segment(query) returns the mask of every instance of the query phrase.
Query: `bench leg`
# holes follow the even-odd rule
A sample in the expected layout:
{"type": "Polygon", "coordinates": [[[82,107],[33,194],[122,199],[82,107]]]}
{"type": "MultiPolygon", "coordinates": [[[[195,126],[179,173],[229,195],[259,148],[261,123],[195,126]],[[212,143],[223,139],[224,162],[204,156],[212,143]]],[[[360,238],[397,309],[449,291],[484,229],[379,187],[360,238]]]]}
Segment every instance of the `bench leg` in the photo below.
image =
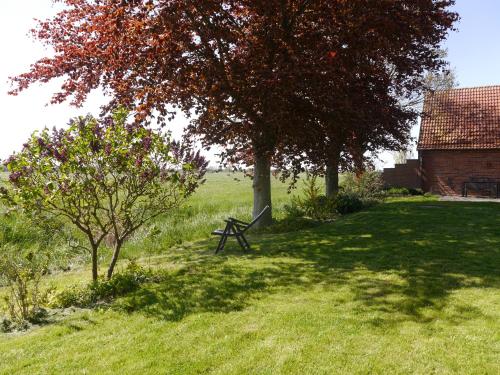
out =
{"type": "Polygon", "coordinates": [[[242,241],[244,245],[243,248],[247,250],[250,250],[250,246],[247,240],[243,234],[241,234],[241,241],[242,241]]]}
{"type": "Polygon", "coordinates": [[[227,224],[224,230],[216,250],[215,253],[216,254],[224,249],[228,236],[228,234],[233,230],[232,226],[233,227],[231,223],[227,223],[227,224]]]}
{"type": "Polygon", "coordinates": [[[224,233],[221,237],[217,247],[215,253],[216,254],[221,251],[222,251],[225,245],[226,239],[227,241],[227,237],[224,233]]]}
{"type": "Polygon", "coordinates": [[[240,235],[236,235],[236,238],[240,246],[243,250],[246,250],[246,248],[245,244],[242,239],[240,235]]]}

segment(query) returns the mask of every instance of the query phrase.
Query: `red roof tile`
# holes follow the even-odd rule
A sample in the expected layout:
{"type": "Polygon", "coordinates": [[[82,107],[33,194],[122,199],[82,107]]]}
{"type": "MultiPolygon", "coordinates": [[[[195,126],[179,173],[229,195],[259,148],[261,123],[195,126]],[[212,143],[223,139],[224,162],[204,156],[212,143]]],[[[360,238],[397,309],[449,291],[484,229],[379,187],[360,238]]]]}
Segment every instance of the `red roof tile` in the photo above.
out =
{"type": "Polygon", "coordinates": [[[500,149],[500,86],[483,87],[455,89],[438,92],[426,96],[424,103],[424,109],[418,145],[418,150],[477,149],[500,149]]]}

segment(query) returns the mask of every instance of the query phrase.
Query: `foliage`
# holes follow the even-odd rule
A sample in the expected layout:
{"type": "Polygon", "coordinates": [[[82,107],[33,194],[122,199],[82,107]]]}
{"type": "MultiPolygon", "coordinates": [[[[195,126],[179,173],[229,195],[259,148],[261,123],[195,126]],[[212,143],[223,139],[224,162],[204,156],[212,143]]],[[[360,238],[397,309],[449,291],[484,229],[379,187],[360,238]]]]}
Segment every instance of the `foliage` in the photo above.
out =
{"type": "Polygon", "coordinates": [[[410,192],[408,188],[404,187],[392,187],[386,190],[386,194],[389,196],[406,196],[410,195],[410,192]]]}
{"type": "Polygon", "coordinates": [[[108,302],[117,297],[125,295],[136,290],[143,284],[147,282],[158,282],[161,278],[159,274],[149,270],[147,270],[140,266],[135,261],[131,261],[123,272],[119,272],[111,279],[99,279],[88,284],[82,285],[80,284],[71,286],[53,295],[48,303],[52,307],[65,308],[73,306],[76,307],[91,307],[100,302],[108,302]]]}
{"type": "MultiPolygon", "coordinates": [[[[446,70],[439,74],[436,72],[428,72],[425,78],[426,87],[428,91],[432,93],[440,91],[450,90],[457,87],[459,84],[455,70],[446,70]]],[[[442,48],[439,52],[442,59],[448,59],[448,51],[442,48]]],[[[421,97],[420,104],[423,104],[424,98],[421,97]]]]}
{"type": "Polygon", "coordinates": [[[353,173],[346,173],[341,184],[342,191],[349,194],[355,194],[361,199],[376,199],[382,196],[384,183],[380,172],[376,171],[369,171],[364,172],[359,176],[353,173]]]}
{"type": "MultiPolygon", "coordinates": [[[[336,51],[335,62],[339,64],[356,61],[356,67],[344,65],[345,78],[343,82],[338,82],[333,78],[323,85],[322,90],[330,85],[330,92],[315,102],[318,113],[310,126],[315,128],[315,134],[301,137],[296,145],[283,153],[288,157],[281,167],[285,170],[291,163],[298,169],[303,166],[309,169],[313,168],[319,173],[326,174],[330,171],[361,171],[367,165],[372,165],[371,156],[381,149],[401,150],[406,148],[410,140],[410,130],[417,120],[420,110],[407,104],[423,94],[428,88],[426,73],[438,74],[447,69],[447,64],[439,48],[441,40],[446,37],[446,30],[450,29],[458,17],[447,9],[453,2],[430,1],[407,4],[403,1],[382,3],[378,1],[348,1],[344,15],[352,20],[353,24],[343,30],[351,35],[342,35],[341,39],[350,47],[336,51]],[[373,29],[367,30],[368,38],[359,37],[358,31],[375,23],[384,30],[376,29],[375,34],[382,37],[383,41],[369,40],[373,29]],[[381,21],[386,17],[401,20],[405,27],[387,36],[394,25],[393,21],[381,21]],[[433,19],[426,17],[427,11],[446,16],[433,19]],[[427,24],[425,32],[415,33],[423,24],[427,24]],[[373,61],[379,61],[374,68],[373,61]]],[[[336,191],[336,179],[328,178],[329,191],[336,191]]]]}
{"type": "Polygon", "coordinates": [[[4,298],[6,308],[8,315],[8,319],[4,320],[4,330],[16,328],[23,328],[27,322],[33,322],[39,319],[43,314],[42,306],[47,296],[47,291],[42,289],[40,285],[42,276],[47,272],[49,264],[49,257],[46,252],[39,249],[21,250],[19,248],[3,246],[0,250],[0,285],[5,285],[8,291],[4,298]]]}
{"type": "MultiPolygon", "coordinates": [[[[426,94],[432,94],[440,91],[451,90],[459,85],[455,70],[450,70],[449,66],[441,72],[435,71],[428,71],[423,80],[425,89],[422,93],[411,98],[403,101],[403,106],[412,107],[417,111],[422,112],[423,110],[423,106],[426,94]]],[[[438,54],[440,59],[444,60],[448,60],[448,50],[439,49],[436,51],[438,54]]]]}
{"type": "Polygon", "coordinates": [[[344,215],[360,211],[377,203],[383,195],[382,187],[383,183],[379,172],[369,171],[358,177],[353,174],[343,174],[342,190],[334,198],[329,198],[321,194],[317,181],[318,175],[308,174],[304,182],[304,186],[301,196],[294,196],[290,204],[286,205],[285,209],[288,219],[307,217],[317,220],[330,220],[335,218],[339,215],[344,215]]]}
{"type": "Polygon", "coordinates": [[[290,204],[285,206],[285,209],[289,218],[294,218],[305,216],[317,220],[325,220],[334,218],[336,215],[335,207],[333,201],[320,193],[321,189],[317,182],[318,176],[311,174],[307,174],[304,183],[301,196],[294,196],[290,204]]]}
{"type": "Polygon", "coordinates": [[[389,196],[413,196],[422,195],[424,194],[422,189],[418,188],[395,187],[392,187],[386,190],[385,189],[385,194],[389,196]]]}
{"type": "Polygon", "coordinates": [[[406,164],[408,160],[412,158],[412,151],[410,150],[399,150],[401,151],[397,151],[393,152],[393,156],[395,164],[406,164]]]}
{"type": "Polygon", "coordinates": [[[40,133],[35,132],[24,146],[22,151],[10,157],[5,163],[9,170],[10,189],[2,188],[3,197],[11,206],[22,209],[29,215],[37,216],[41,222],[69,222],[84,235],[92,258],[92,276],[95,281],[98,276],[98,250],[105,241],[114,249],[106,276],[111,277],[123,243],[139,228],[159,215],[173,212],[199,185],[207,164],[198,153],[192,153],[186,146],[170,141],[169,136],[140,123],[127,124],[127,112],[119,108],[112,116],[100,121],[90,116],[73,119],[67,129],[45,129],[40,133]]]}
{"type": "Polygon", "coordinates": [[[366,207],[365,203],[357,193],[351,192],[341,192],[336,196],[335,201],[335,208],[339,214],[344,215],[360,211],[366,207]]]}
{"type": "MultiPolygon", "coordinates": [[[[158,113],[161,119],[173,118],[178,107],[192,119],[187,131],[192,138],[200,137],[205,145],[220,145],[226,150],[222,154],[231,162],[259,165],[259,176],[265,176],[262,182],[254,183],[256,195],[268,205],[271,199],[258,193],[265,191],[272,162],[283,169],[295,172],[301,168],[300,156],[305,154],[314,163],[323,167],[332,150],[354,160],[372,148],[395,146],[406,141],[415,113],[400,108],[396,96],[408,96],[422,88],[421,76],[427,71],[435,71],[445,64],[435,51],[458,17],[450,9],[454,0],[435,1],[321,0],[298,2],[294,0],[174,1],[112,1],[64,0],[65,8],[51,19],[40,22],[33,31],[34,37],[55,50],[54,56],[42,58],[33,64],[30,71],[12,79],[14,84],[13,95],[36,83],[64,77],[60,91],[53,96],[52,102],[60,102],[69,99],[76,105],[82,104],[90,91],[101,85],[112,97],[110,107],[120,104],[136,109],[138,120],[158,113]]],[[[338,159],[332,167],[338,168],[338,159]]]]}
{"type": "Polygon", "coordinates": [[[424,195],[424,193],[423,189],[419,188],[409,188],[410,195],[415,196],[424,195]]]}

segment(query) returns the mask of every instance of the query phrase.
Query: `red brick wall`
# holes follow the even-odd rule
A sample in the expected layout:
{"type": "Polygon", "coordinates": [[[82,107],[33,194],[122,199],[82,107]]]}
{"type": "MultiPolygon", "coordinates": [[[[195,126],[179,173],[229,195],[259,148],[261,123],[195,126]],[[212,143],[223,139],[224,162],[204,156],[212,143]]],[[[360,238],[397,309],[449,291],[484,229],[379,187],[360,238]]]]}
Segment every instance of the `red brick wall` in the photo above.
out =
{"type": "Polygon", "coordinates": [[[420,164],[419,160],[413,159],[408,160],[406,164],[396,164],[394,168],[385,168],[382,175],[384,181],[387,186],[395,187],[418,188],[422,188],[422,183],[420,175],[420,164]]]}
{"type": "Polygon", "coordinates": [[[454,150],[452,151],[424,151],[420,152],[420,157],[422,161],[422,182],[424,191],[444,195],[462,195],[464,182],[468,181],[472,178],[487,178],[500,180],[500,150],[454,150]]]}

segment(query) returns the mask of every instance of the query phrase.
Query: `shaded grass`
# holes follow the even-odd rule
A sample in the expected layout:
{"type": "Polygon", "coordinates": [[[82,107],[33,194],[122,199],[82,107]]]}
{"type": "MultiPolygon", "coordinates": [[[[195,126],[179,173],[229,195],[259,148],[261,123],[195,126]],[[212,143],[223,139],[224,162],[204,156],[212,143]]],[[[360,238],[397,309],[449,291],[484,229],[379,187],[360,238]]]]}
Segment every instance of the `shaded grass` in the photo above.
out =
{"type": "Polygon", "coordinates": [[[397,199],[330,224],[293,233],[253,235],[250,239],[254,246],[251,252],[243,253],[231,242],[221,256],[213,256],[214,239],[179,247],[151,260],[153,266],[163,270],[166,279],[161,283],[145,285],[137,291],[116,301],[110,308],[76,314],[60,323],[18,336],[0,336],[0,373],[95,373],[244,374],[419,373],[496,374],[500,372],[500,231],[500,206],[494,203],[470,203],[440,202],[423,198],[397,199]]]}

